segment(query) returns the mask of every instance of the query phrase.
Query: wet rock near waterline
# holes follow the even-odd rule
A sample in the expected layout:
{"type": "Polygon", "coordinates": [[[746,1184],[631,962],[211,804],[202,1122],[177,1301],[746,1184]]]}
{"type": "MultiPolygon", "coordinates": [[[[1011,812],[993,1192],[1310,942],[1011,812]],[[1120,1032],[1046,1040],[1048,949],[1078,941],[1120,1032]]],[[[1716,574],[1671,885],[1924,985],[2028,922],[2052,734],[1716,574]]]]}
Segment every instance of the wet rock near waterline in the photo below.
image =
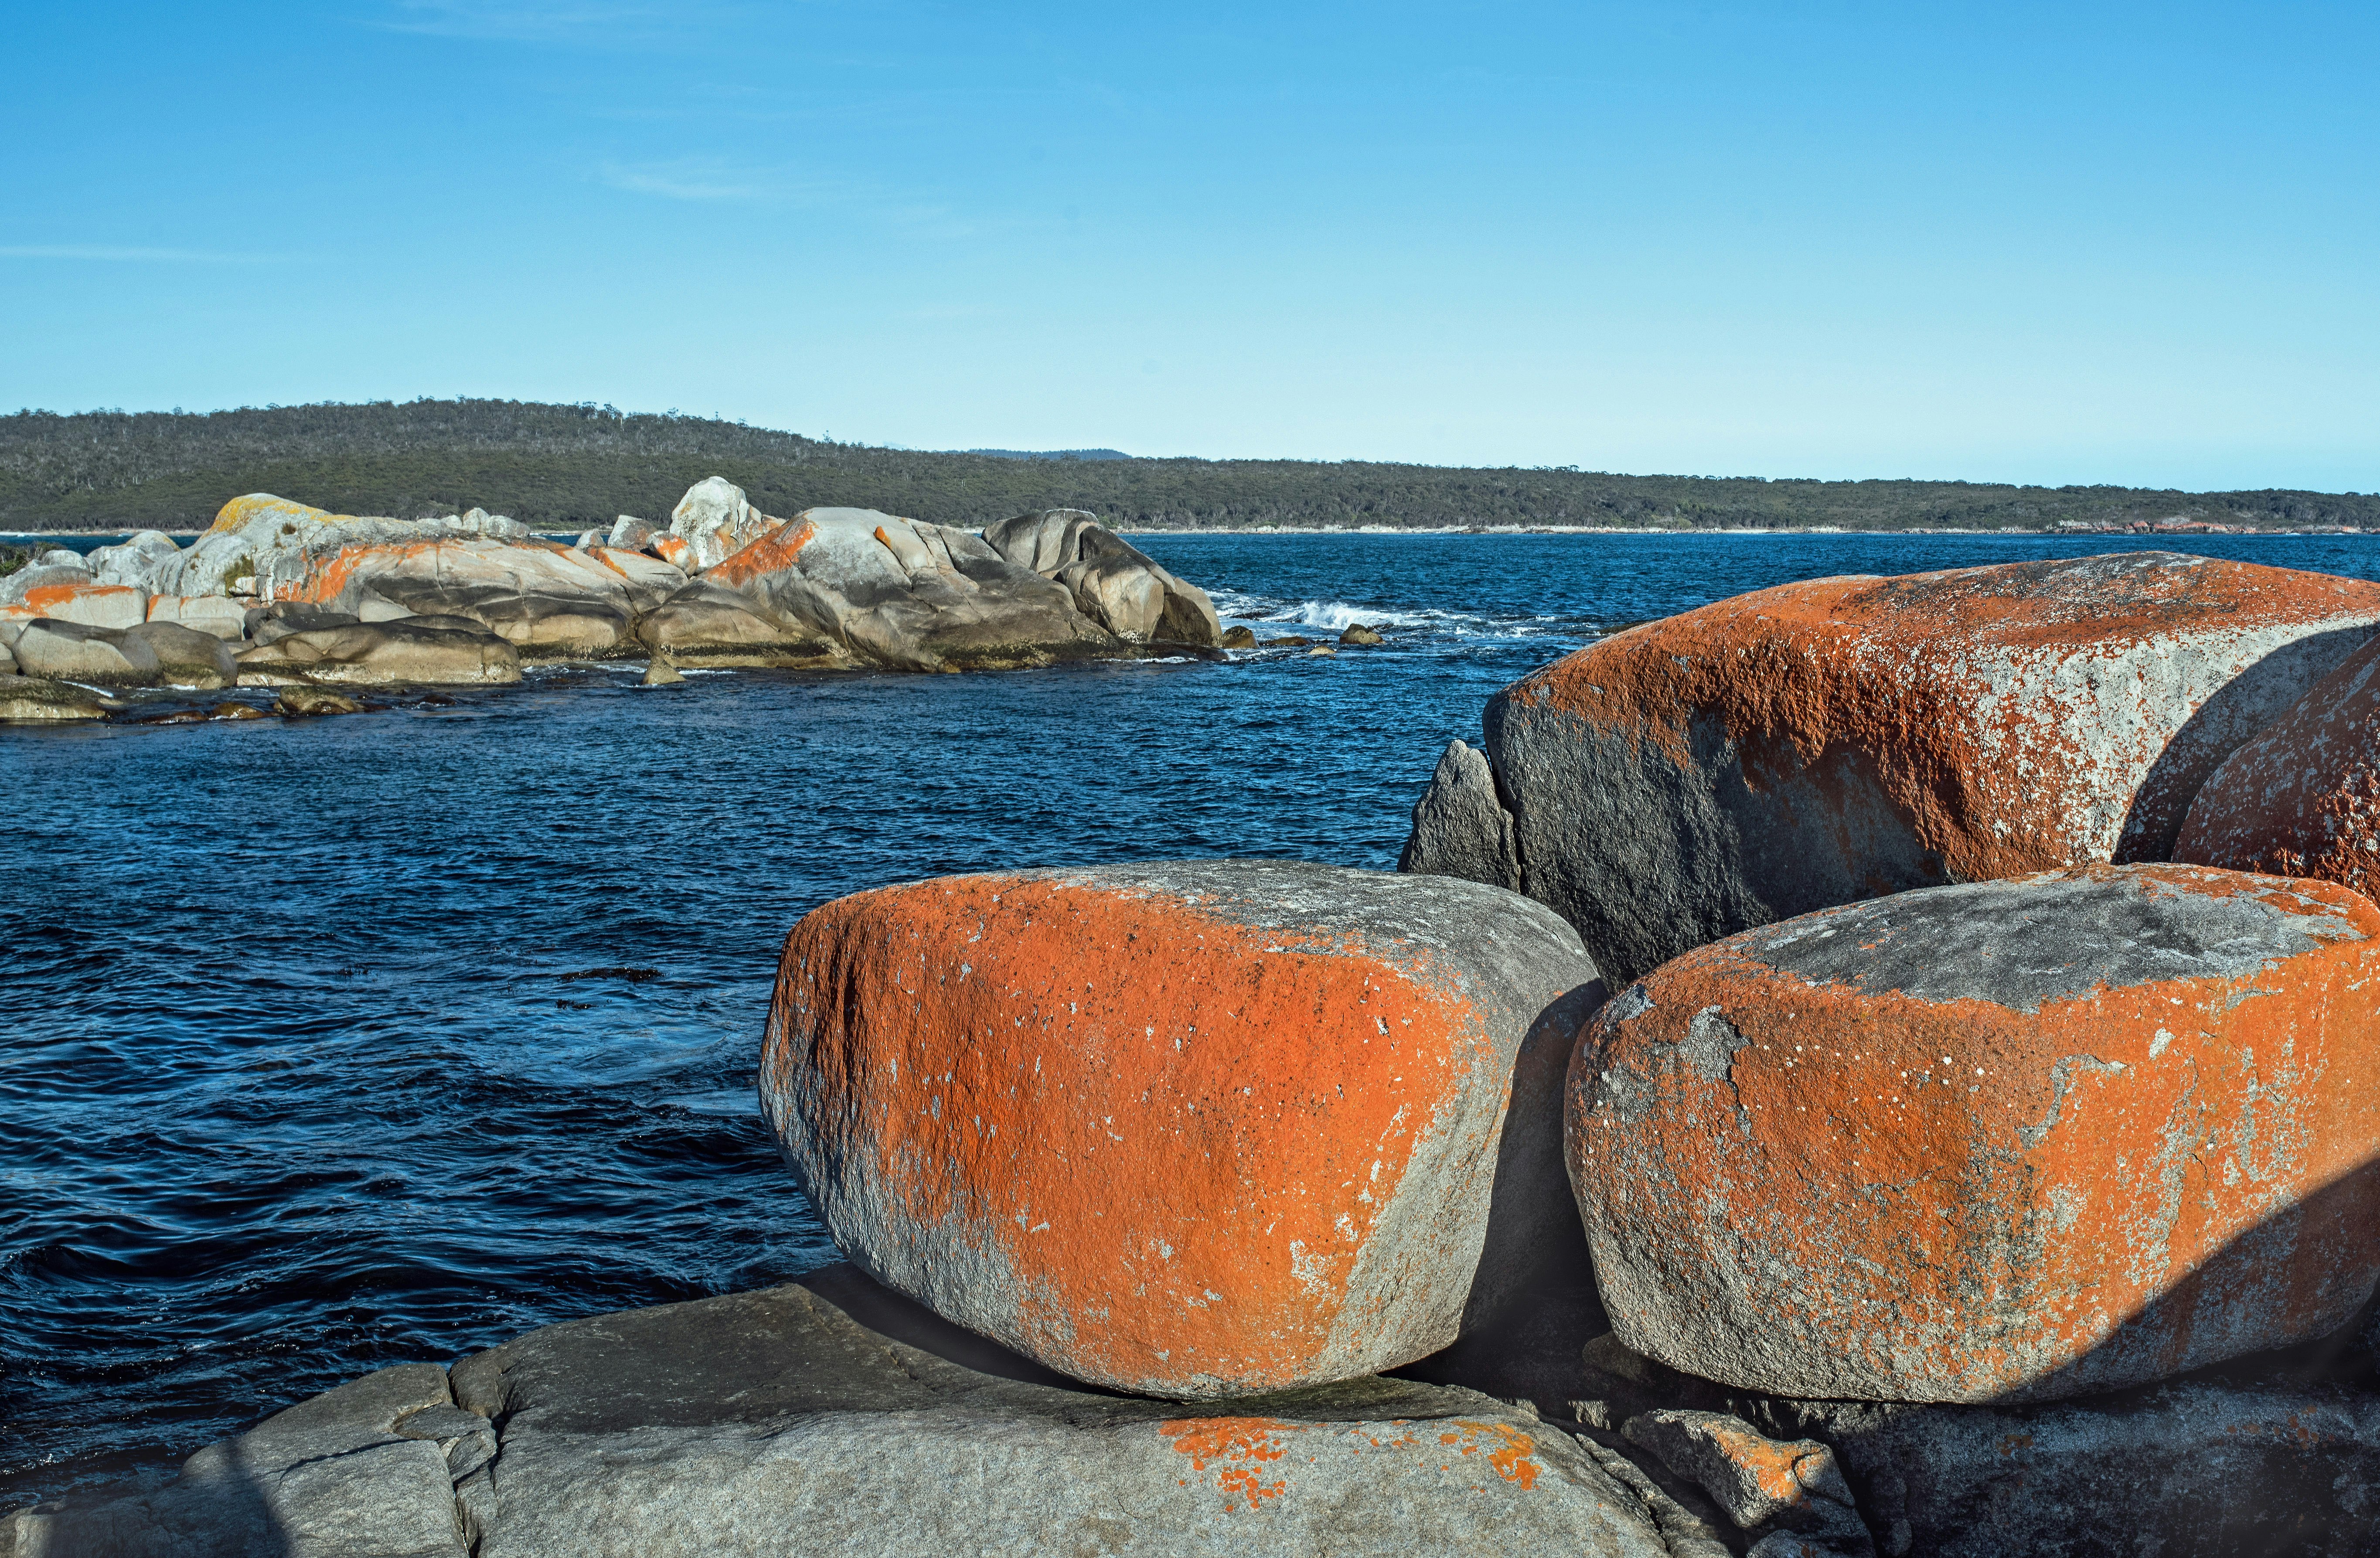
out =
{"type": "Polygon", "coordinates": [[[1499,802],[1494,774],[1485,754],[1456,739],[1450,743],[1422,797],[1415,802],[1407,840],[1397,865],[1400,871],[1456,877],[1518,891],[1523,883],[1512,817],[1499,802]]]}
{"type": "Polygon", "coordinates": [[[0,673],[0,722],[35,724],[102,720],[125,707],[120,701],[91,690],[48,678],[0,673]]]}
{"type": "Polygon", "coordinates": [[[1104,527],[1088,512],[1073,509],[1033,510],[986,529],[982,542],[1004,562],[1065,586],[1077,608],[1097,624],[1130,642],[1166,642],[1219,648],[1224,636],[1219,617],[1207,592],[1183,580],[1104,527]]]}
{"type": "Polygon", "coordinates": [[[1965,569],[1905,577],[1827,578],[1757,591],[1612,636],[1514,684],[1490,702],[1484,724],[1500,797],[1512,815],[1528,894],[1570,918],[1608,975],[1634,980],[1678,954],[1757,924],[1897,891],[2095,862],[2163,859],[2198,788],[2230,752],[2287,710],[2380,625],[2380,584],[2179,554],[2152,553],[1965,569]]]}
{"type": "Polygon", "coordinates": [[[1570,1169],[1615,1333],[1628,1346],[1696,1376],[1776,1394],[1869,1400],[2034,1401],[2128,1386],[2335,1331],[2370,1297],[2380,1267],[2380,1187],[2365,1161],[2380,1126],[2380,1057],[2363,1039],[2380,1021],[2380,910],[2346,888],[2177,866],[2098,867],[1899,895],[1750,931],[1673,961],[1610,1002],[1572,1059],[1567,1126],[1570,1169]]]}
{"type": "Polygon", "coordinates": [[[894,1288],[1073,1377],[1122,1388],[1206,1399],[1353,1377],[1421,1358],[1505,1307],[1581,1243],[1560,1161],[1560,1070],[1601,992],[1591,964],[1560,919],[1517,896],[1475,883],[1291,863],[1206,861],[947,878],[842,898],[807,916],[787,940],[761,1065],[762,1100],[801,1186],[844,1252],[894,1288]]]}
{"type": "Polygon", "coordinates": [[[1386,642],[1384,636],[1373,627],[1360,624],[1353,624],[1342,631],[1338,641],[1342,646],[1368,647],[1381,645],[1386,642]]]}
{"type": "Polygon", "coordinates": [[[2175,859],[2229,869],[2333,881],[2380,898],[2380,640],[2364,646],[2315,686],[2289,712],[2231,754],[2193,799],[2173,852],[2175,859]]]}
{"type": "Polygon", "coordinates": [[[510,685],[520,681],[520,657],[514,646],[492,634],[399,620],[294,631],[238,654],[239,685],[277,687],[297,684],[345,684],[510,685]]]}
{"type": "Polygon", "coordinates": [[[1220,647],[1228,650],[1251,649],[1257,647],[1257,639],[1253,630],[1246,627],[1234,625],[1224,631],[1220,641],[1220,647]]]}
{"type": "Polygon", "coordinates": [[[366,706],[355,699],[322,688],[306,686],[289,686],[281,689],[274,705],[274,711],[285,716],[310,717],[362,712],[366,706]]]}

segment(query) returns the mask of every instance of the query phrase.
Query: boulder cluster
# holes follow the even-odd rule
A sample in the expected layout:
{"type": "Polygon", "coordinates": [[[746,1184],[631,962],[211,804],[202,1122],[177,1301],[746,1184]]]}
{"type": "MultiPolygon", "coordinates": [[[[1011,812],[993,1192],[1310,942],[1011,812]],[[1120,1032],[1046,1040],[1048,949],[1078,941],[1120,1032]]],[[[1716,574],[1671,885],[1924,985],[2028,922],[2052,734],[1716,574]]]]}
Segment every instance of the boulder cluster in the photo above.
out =
{"type": "MultiPolygon", "coordinates": [[[[1506,688],[1488,710],[1484,751],[1455,743],[1419,803],[1400,873],[1277,861],[1173,861],[937,878],[836,899],[792,928],[760,1053],[759,1098],[788,1166],[848,1261],[783,1287],[552,1326],[453,1366],[384,1369],[203,1453],[167,1488],[18,1519],[19,1550],[237,1551],[242,1530],[328,1554],[340,1529],[385,1531],[382,1551],[429,1553],[1576,1553],[1676,1558],[2380,1552],[2380,1418],[2371,1299],[2380,1276],[2380,909],[2362,895],[2378,586],[2269,568],[2155,554],[1785,586],[1613,636],[1506,688]]],[[[1167,595],[1113,606],[1066,523],[1034,522],[1070,592],[1161,623],[1167,595]]]]}
{"type": "Polygon", "coordinates": [[[1042,665],[1062,660],[1217,651],[1224,635],[1209,598],[1078,510],[1037,510],[975,533],[857,508],[812,508],[783,521],[754,510],[740,489],[715,476],[691,488],[666,527],[628,517],[566,547],[531,535],[520,522],[480,511],[422,521],[335,515],[261,493],[235,499],[188,549],[154,530],[84,556],[60,549],[0,579],[0,719],[92,718],[109,712],[103,687],[493,686],[518,682],[524,660],[648,658],[663,682],[674,665],[935,671],[1042,665]]]}

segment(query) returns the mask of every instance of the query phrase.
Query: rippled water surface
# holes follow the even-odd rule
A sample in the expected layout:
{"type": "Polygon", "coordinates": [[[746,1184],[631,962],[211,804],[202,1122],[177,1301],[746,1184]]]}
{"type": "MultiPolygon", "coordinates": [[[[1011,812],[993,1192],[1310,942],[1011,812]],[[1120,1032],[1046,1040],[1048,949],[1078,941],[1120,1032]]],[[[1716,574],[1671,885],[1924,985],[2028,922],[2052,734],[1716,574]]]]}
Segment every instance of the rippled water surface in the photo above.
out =
{"type": "MultiPolygon", "coordinates": [[[[779,942],[806,909],[860,887],[971,869],[1201,855],[1276,856],[1391,867],[1415,798],[1447,737],[1476,737],[1481,705],[1499,686],[1610,628],[1792,578],[2123,550],[2105,538],[1153,536],[1140,543],[1265,633],[1389,624],[1387,649],[967,676],[698,675],[680,689],[638,689],[633,668],[554,670],[504,693],[332,720],[0,733],[11,825],[0,839],[0,1503],[173,1460],[272,1409],[388,1361],[453,1358],[541,1322],[771,1283],[832,1259],[832,1249],[780,1164],[753,1101],[754,1065],[779,942]]],[[[2374,578],[2380,541],[2245,537],[2193,542],[2192,550],[2374,578]]]]}

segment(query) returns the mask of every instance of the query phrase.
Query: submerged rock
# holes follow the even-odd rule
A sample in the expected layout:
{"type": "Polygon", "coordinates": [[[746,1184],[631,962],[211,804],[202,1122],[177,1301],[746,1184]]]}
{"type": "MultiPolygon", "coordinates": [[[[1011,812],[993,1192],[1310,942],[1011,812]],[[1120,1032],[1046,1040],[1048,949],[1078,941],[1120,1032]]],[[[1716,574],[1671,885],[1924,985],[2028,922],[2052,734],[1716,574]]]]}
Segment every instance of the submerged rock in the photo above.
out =
{"type": "Polygon", "coordinates": [[[344,714],[363,712],[364,705],[353,699],[322,688],[293,685],[282,688],[275,701],[275,711],[285,716],[309,717],[344,714]]]}
{"type": "Polygon", "coordinates": [[[1293,863],[1208,861],[947,878],[853,895],[808,915],[787,941],[762,1063],[762,1099],[803,1188],[844,1252],[894,1288],[1067,1374],[1113,1387],[1207,1399],[1345,1379],[1421,1358],[1529,1288],[1546,1263],[1579,1248],[1578,1221],[1560,1163],[1560,1070],[1602,990],[1574,935],[1549,911],[1479,883],[1293,863]]]}
{"type": "Polygon", "coordinates": [[[1512,809],[1527,893],[1570,918],[1608,975],[1634,980],[1676,955],[1751,926],[1886,893],[2090,863],[2165,858],[2194,794],[2219,763],[2362,644],[2380,621],[2380,583],[2152,552],[1899,577],[1821,579],[1754,592],[1606,639],[1506,688],[1488,707],[1487,740],[1500,795],[1512,809]]]}
{"type": "Polygon", "coordinates": [[[1896,895],[1747,931],[1670,963],[1607,1004],[1572,1063],[1567,1128],[1570,1168],[1614,1331],[1625,1345],[1693,1375],[1782,1396],[1957,1402],[2046,1400],[2136,1385],[2338,1330],[2371,1297],[2380,1271],[2380,1175],[2370,1161],[2380,1114],[2380,908],[2338,885],[2161,865],[2093,868],[1896,895]]]}

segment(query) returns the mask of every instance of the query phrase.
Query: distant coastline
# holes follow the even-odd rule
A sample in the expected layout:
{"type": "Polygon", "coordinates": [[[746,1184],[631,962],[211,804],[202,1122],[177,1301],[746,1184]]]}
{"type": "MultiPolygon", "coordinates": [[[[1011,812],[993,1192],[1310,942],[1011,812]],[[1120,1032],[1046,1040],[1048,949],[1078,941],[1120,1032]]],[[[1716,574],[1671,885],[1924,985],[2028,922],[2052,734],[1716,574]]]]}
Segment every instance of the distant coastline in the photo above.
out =
{"type": "Polygon", "coordinates": [[[1126,532],[1425,531],[1645,533],[1658,531],[2154,533],[2179,528],[2266,533],[2380,529],[2380,494],[2293,491],[2194,493],[2103,486],[2039,487],[1931,480],[1833,481],[1610,473],[1569,467],[1454,468],[1389,462],[1119,456],[1115,450],[933,452],[844,444],[713,420],[623,413],[614,408],[469,400],[273,407],[209,413],[26,411],[0,418],[0,529],[73,534],[203,529],[229,497],[266,491],[331,512],[415,518],[484,507],[548,532],[575,534],[629,515],[658,520],[692,483],[719,473],[745,490],[763,512],[788,515],[813,506],[867,506],[939,525],[971,528],[1038,508],[1081,507],[1126,532]]]}

